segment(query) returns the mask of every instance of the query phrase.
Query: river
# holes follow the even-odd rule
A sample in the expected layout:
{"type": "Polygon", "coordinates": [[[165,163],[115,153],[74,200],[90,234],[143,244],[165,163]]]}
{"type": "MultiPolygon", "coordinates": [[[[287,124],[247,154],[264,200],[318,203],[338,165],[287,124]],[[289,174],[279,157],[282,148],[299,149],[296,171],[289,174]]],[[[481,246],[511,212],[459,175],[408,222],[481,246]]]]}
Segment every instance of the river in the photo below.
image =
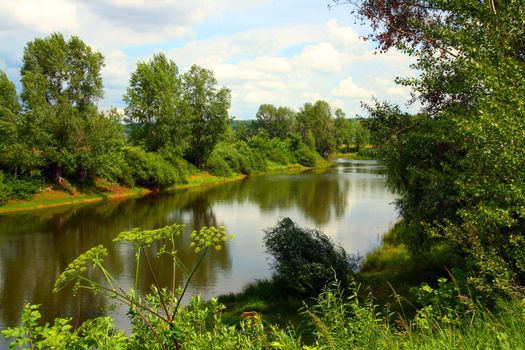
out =
{"type": "MultiPolygon", "coordinates": [[[[154,194],[139,198],[105,202],[0,216],[0,329],[19,324],[22,307],[27,303],[40,304],[44,320],[49,321],[58,316],[76,317],[79,312],[82,319],[105,313],[110,305],[103,297],[84,292],[74,298],[68,289],[54,295],[51,291],[55,280],[68,263],[92,246],[102,244],[110,249],[105,265],[125,289],[134,285],[134,256],[131,247],[123,243],[115,244],[113,240],[117,233],[135,228],[155,228],[174,223],[186,223],[185,234],[178,239],[179,256],[185,264],[191,266],[195,260],[195,253],[188,247],[190,231],[205,225],[223,225],[236,237],[227,242],[221,251],[211,253],[195,276],[188,292],[201,294],[206,298],[240,290],[249,282],[271,276],[270,266],[263,245],[264,230],[276,224],[279,217],[289,217],[301,225],[320,229],[351,253],[364,255],[380,244],[381,235],[393,225],[397,216],[394,206],[395,195],[386,189],[382,166],[376,161],[341,161],[337,167],[292,174],[275,174],[255,176],[238,181],[206,188],[197,188],[154,194]]],[[[162,283],[168,283],[171,274],[170,265],[158,262],[153,265],[162,283]]],[[[112,312],[120,326],[126,327],[125,309],[118,307],[112,312]]],[[[146,291],[152,280],[146,277],[140,280],[139,288],[146,291]]],[[[0,347],[6,346],[6,341],[0,338],[0,347]]]]}

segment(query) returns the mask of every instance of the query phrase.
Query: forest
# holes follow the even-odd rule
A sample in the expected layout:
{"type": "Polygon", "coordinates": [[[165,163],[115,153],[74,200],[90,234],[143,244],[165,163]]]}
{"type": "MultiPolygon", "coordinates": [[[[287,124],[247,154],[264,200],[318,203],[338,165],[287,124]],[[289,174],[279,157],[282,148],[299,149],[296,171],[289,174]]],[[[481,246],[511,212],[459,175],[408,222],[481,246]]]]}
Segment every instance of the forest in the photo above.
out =
{"type": "MultiPolygon", "coordinates": [[[[412,103],[420,106],[418,113],[408,113],[400,106],[381,100],[366,105],[360,123],[348,120],[340,109],[332,114],[327,102],[306,103],[299,111],[262,104],[253,123],[232,123],[227,114],[229,90],[219,87],[211,72],[195,66],[180,76],[176,65],[160,54],[138,65],[130,80],[123,125],[117,111],[98,112],[95,102],[100,96],[100,54],[94,53],[76,37],[67,42],[58,34],[28,43],[24,57],[20,100],[4,73],[2,80],[2,165],[5,187],[15,179],[61,182],[62,177],[82,182],[100,177],[123,183],[163,187],[178,181],[195,166],[222,175],[262,171],[270,164],[298,163],[313,167],[316,157],[330,157],[335,151],[373,143],[375,155],[385,164],[388,186],[399,196],[396,202],[402,220],[383,238],[383,246],[362,261],[336,245],[318,229],[304,228],[285,217],[265,231],[264,243],[273,265],[273,278],[247,287],[243,293],[206,301],[196,296],[182,312],[179,306],[185,288],[177,293],[154,287],[146,299],[93,283],[84,273],[87,265],[106,273],[103,267],[104,247],[96,247],[77,258],[57,280],[57,290],[69,283],[113,296],[129,306],[134,331],[128,336],[113,327],[111,317],[94,319],[74,331],[66,320],[57,320],[54,325],[38,326],[38,307],[26,306],[23,326],[3,332],[23,345],[34,342],[52,348],[51,342],[67,347],[189,349],[525,349],[525,54],[525,4],[521,1],[425,0],[334,0],[332,8],[352,12],[355,18],[373,29],[366,39],[375,43],[378,53],[396,49],[414,58],[415,77],[397,79],[397,83],[412,88],[412,103]],[[307,322],[304,329],[265,321],[264,315],[288,306],[307,322]],[[235,318],[221,303],[252,305],[235,318]],[[57,61],[40,60],[39,50],[56,50],[57,61]],[[82,52],[90,69],[79,73],[78,54],[82,52]],[[159,97],[153,91],[171,91],[159,97]]],[[[155,245],[154,240],[169,241],[180,229],[173,225],[156,231],[138,230],[121,233],[118,239],[130,241],[137,250],[137,267],[142,249],[155,245]]],[[[203,256],[230,238],[222,228],[205,228],[193,233],[195,251],[203,256]]],[[[175,247],[160,250],[172,254],[175,267],[175,247]]]]}

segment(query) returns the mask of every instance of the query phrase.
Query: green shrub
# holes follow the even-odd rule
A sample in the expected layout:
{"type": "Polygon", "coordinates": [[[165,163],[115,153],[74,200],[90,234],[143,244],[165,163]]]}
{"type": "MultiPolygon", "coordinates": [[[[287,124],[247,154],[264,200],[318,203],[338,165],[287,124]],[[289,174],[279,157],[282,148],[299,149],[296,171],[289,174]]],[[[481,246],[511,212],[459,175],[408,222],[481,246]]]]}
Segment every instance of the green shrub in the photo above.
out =
{"type": "Polygon", "coordinates": [[[135,186],[135,181],[133,177],[133,172],[129,164],[126,160],[124,152],[109,152],[102,156],[100,161],[100,165],[96,171],[97,177],[114,182],[122,184],[129,186],[135,186]]]}
{"type": "Polygon", "coordinates": [[[11,195],[11,188],[8,183],[6,183],[5,179],[5,175],[0,170],[0,205],[6,205],[11,195]]]}
{"type": "Polygon", "coordinates": [[[297,149],[294,153],[297,164],[298,163],[305,166],[310,167],[315,167],[316,165],[316,158],[314,153],[315,152],[310,149],[303,143],[300,143],[298,148],[297,149]]]}
{"type": "Polygon", "coordinates": [[[168,187],[178,182],[183,182],[183,177],[179,170],[159,155],[155,153],[147,152],[139,147],[129,147],[125,149],[125,157],[131,171],[133,178],[138,185],[150,188],[156,188],[160,189],[168,187]]]}
{"type": "Polygon", "coordinates": [[[206,162],[205,167],[211,174],[218,176],[227,177],[231,175],[232,171],[229,165],[221,156],[218,152],[213,151],[208,158],[206,162]]]}
{"type": "Polygon", "coordinates": [[[361,147],[357,152],[357,156],[364,158],[377,159],[379,159],[380,155],[378,149],[374,148],[365,148],[361,147]]]}
{"type": "Polygon", "coordinates": [[[294,158],[286,142],[278,138],[272,138],[270,142],[271,147],[268,153],[268,159],[273,162],[279,164],[283,165],[287,164],[294,163],[294,158]]]}
{"type": "Polygon", "coordinates": [[[23,200],[29,200],[38,192],[39,192],[44,182],[40,177],[22,177],[14,178],[0,171],[0,205],[5,205],[9,199],[13,198],[23,200]]]}
{"type": "Polygon", "coordinates": [[[206,163],[206,169],[212,174],[225,177],[230,176],[234,173],[249,174],[260,171],[264,171],[266,168],[266,162],[261,153],[253,149],[244,141],[239,141],[233,144],[232,143],[222,142],[218,143],[210,155],[206,163]]]}
{"type": "MultiPolygon", "coordinates": [[[[266,160],[263,154],[257,150],[250,147],[248,143],[244,141],[238,141],[235,145],[240,153],[244,156],[245,162],[244,166],[252,172],[261,172],[265,171],[267,167],[266,160]]],[[[241,169],[241,173],[249,174],[242,169],[241,169]]]]}
{"type": "Polygon", "coordinates": [[[11,193],[14,198],[24,200],[29,200],[38,192],[39,192],[44,182],[41,178],[37,177],[32,178],[30,177],[25,177],[21,178],[11,178],[9,181],[9,185],[11,188],[11,193]]]}
{"type": "Polygon", "coordinates": [[[346,285],[349,274],[357,270],[359,258],[355,256],[347,254],[343,248],[334,244],[331,239],[319,230],[302,228],[295,223],[289,218],[284,218],[279,220],[276,226],[265,231],[264,243],[266,248],[266,252],[274,258],[273,266],[275,277],[291,290],[303,295],[316,296],[331,279],[336,278],[346,285]]]}

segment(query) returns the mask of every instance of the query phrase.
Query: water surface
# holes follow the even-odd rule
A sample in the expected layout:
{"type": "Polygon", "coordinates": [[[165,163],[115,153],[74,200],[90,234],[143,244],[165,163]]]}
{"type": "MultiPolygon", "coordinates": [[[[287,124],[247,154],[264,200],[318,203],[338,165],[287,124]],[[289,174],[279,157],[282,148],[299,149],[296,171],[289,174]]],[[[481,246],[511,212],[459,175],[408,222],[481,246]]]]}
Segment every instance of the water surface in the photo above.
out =
{"type": "MultiPolygon", "coordinates": [[[[262,240],[265,229],[276,224],[278,218],[287,216],[304,226],[319,228],[341,245],[349,252],[364,255],[379,244],[381,235],[393,224],[397,215],[393,206],[394,195],[385,188],[385,180],[381,165],[374,161],[341,161],[338,167],[295,174],[276,174],[251,177],[240,181],[208,188],[192,189],[150,195],[139,198],[90,204],[67,208],[58,208],[22,214],[0,216],[0,329],[19,324],[21,310],[26,303],[42,304],[41,308],[45,321],[61,316],[86,318],[104,313],[109,305],[103,297],[84,292],[73,298],[70,290],[55,294],[51,293],[55,279],[72,260],[91,247],[103,243],[110,251],[105,264],[125,289],[134,285],[134,257],[132,249],[126,243],[114,244],[113,240],[118,233],[135,228],[156,228],[175,223],[187,224],[185,234],[178,239],[179,257],[190,267],[195,260],[196,254],[189,248],[191,230],[206,225],[223,225],[236,236],[219,251],[209,255],[195,277],[190,289],[190,293],[201,293],[205,298],[238,291],[248,283],[271,275],[262,240]]],[[[162,283],[169,284],[171,273],[170,264],[156,262],[154,266],[162,283]]],[[[125,308],[113,312],[119,324],[125,327],[125,308]]],[[[146,277],[140,280],[139,288],[146,291],[153,281],[146,277]]],[[[0,339],[0,347],[5,346],[6,342],[0,339]]],[[[185,274],[179,274],[180,283],[185,274]]]]}

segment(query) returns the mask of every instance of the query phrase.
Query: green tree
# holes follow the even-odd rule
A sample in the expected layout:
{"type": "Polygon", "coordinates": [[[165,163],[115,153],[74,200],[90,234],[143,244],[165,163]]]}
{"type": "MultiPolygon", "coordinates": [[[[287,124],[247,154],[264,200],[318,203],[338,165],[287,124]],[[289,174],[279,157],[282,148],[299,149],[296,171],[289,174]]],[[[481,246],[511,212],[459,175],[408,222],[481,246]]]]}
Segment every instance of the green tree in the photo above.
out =
{"type": "Polygon", "coordinates": [[[46,38],[38,38],[26,45],[21,72],[22,82],[22,92],[21,96],[26,114],[27,134],[33,141],[36,147],[42,151],[46,164],[57,182],[61,182],[64,169],[70,172],[78,171],[77,156],[86,150],[88,139],[86,133],[89,129],[88,125],[93,119],[98,117],[96,103],[103,95],[102,78],[100,72],[103,62],[103,55],[94,51],[80,39],[74,35],[67,42],[61,34],[55,33],[46,38]]]}
{"type": "Polygon", "coordinates": [[[183,97],[188,102],[191,118],[190,125],[191,135],[190,144],[186,156],[189,160],[199,167],[204,163],[216,144],[221,138],[225,132],[230,121],[228,114],[228,110],[230,106],[230,90],[224,87],[220,87],[211,70],[208,70],[198,66],[194,65],[182,76],[183,97]]]}
{"type": "Polygon", "coordinates": [[[182,82],[176,63],[167,58],[163,53],[154,55],[150,61],[137,63],[137,69],[131,74],[130,85],[124,98],[126,105],[126,114],[131,133],[131,141],[136,145],[143,145],[147,151],[154,152],[164,149],[168,153],[172,153],[181,157],[188,146],[188,139],[191,135],[189,129],[189,115],[188,105],[183,97],[182,82]]]}
{"type": "Polygon", "coordinates": [[[306,144],[310,144],[312,140],[316,151],[325,157],[332,153],[335,147],[334,128],[334,124],[330,107],[326,101],[319,100],[314,103],[305,103],[297,115],[298,130],[303,137],[303,139],[306,144]]]}
{"type": "MultiPolygon", "coordinates": [[[[523,24],[525,5],[522,1],[475,1],[467,0],[449,1],[441,0],[419,1],[365,0],[354,3],[361,18],[371,22],[374,31],[370,36],[382,51],[395,47],[417,58],[414,68],[419,70],[418,78],[400,79],[400,83],[411,86],[423,107],[417,117],[410,118],[404,127],[386,128],[391,135],[387,140],[386,159],[413,157],[402,166],[389,167],[389,177],[401,194],[400,204],[405,212],[413,213],[415,218],[426,217],[416,234],[427,239],[445,239],[463,247],[477,273],[471,280],[484,289],[490,288],[510,294],[522,293],[525,285],[525,212],[525,196],[523,192],[525,181],[525,138],[522,134],[525,127],[525,28],[523,24]],[[435,210],[428,214],[421,213],[431,206],[448,210],[435,210]]],[[[385,118],[386,123],[400,118],[385,118]]]]}
{"type": "Polygon", "coordinates": [[[18,164],[20,149],[20,141],[19,137],[21,120],[20,115],[20,106],[18,100],[18,96],[14,84],[10,81],[5,73],[0,70],[0,165],[5,168],[11,171],[16,178],[18,171],[18,164]]]}
{"type": "Polygon", "coordinates": [[[276,107],[270,104],[264,104],[260,106],[256,115],[257,123],[257,127],[265,129],[270,137],[270,138],[277,137],[284,140],[293,129],[293,127],[295,116],[295,112],[291,109],[287,107],[276,107]]]}
{"type": "Polygon", "coordinates": [[[347,150],[351,145],[353,141],[353,136],[352,127],[350,121],[346,117],[345,113],[341,109],[337,109],[335,113],[336,116],[334,120],[334,127],[335,135],[334,133],[335,142],[338,148],[343,151],[347,150]]]}

